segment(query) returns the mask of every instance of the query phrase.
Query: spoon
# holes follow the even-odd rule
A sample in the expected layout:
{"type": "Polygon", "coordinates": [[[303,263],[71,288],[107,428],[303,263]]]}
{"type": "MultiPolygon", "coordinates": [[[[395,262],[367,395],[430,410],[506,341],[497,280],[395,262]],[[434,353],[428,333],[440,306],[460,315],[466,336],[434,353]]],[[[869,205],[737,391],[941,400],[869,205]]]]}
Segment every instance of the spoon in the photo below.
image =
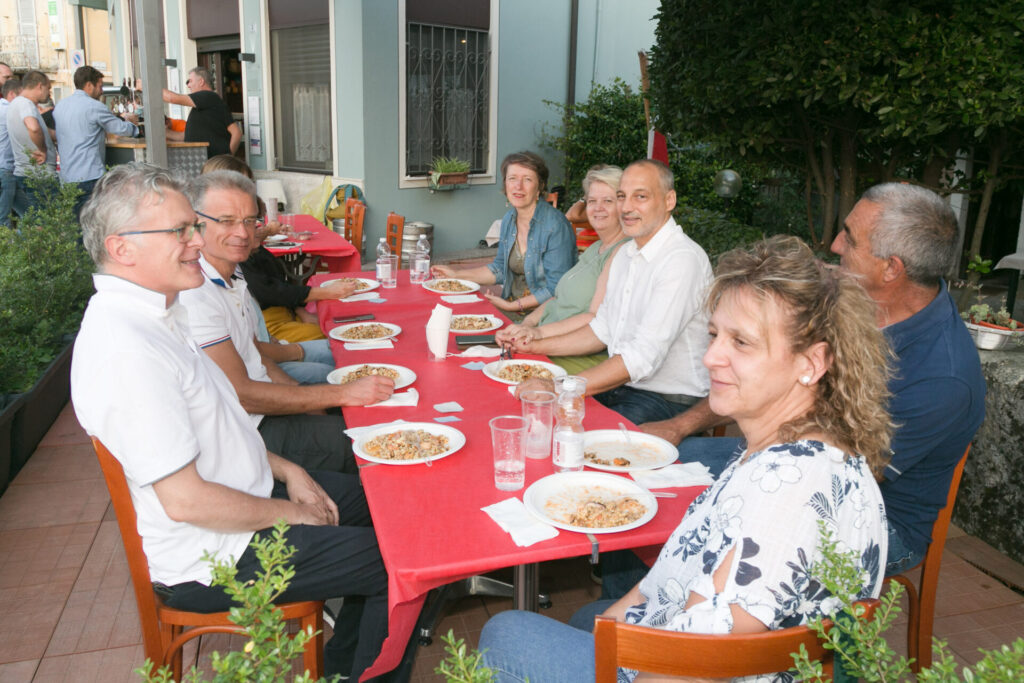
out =
{"type": "Polygon", "coordinates": [[[623,422],[619,421],[618,425],[625,439],[626,444],[632,446],[632,441],[629,432],[623,422]]]}

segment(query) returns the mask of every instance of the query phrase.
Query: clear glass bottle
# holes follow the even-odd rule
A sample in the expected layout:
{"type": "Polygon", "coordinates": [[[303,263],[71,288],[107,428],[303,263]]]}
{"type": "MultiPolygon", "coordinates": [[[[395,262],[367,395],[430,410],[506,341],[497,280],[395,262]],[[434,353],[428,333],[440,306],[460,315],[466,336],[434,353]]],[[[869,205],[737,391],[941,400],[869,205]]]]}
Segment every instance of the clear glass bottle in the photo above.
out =
{"type": "Polygon", "coordinates": [[[585,413],[585,405],[584,398],[586,386],[586,381],[583,377],[569,376],[556,379],[556,425],[554,430],[552,458],[556,472],[581,471],[584,465],[584,429],[582,424],[585,413]]]}
{"type": "Polygon", "coordinates": [[[411,266],[410,277],[410,281],[414,283],[422,283],[429,279],[430,261],[430,244],[425,234],[421,234],[418,239],[415,246],[411,266]]]}
{"type": "Polygon", "coordinates": [[[377,257],[376,262],[376,280],[383,283],[391,278],[389,258],[391,254],[385,237],[381,237],[376,250],[377,257]]]}

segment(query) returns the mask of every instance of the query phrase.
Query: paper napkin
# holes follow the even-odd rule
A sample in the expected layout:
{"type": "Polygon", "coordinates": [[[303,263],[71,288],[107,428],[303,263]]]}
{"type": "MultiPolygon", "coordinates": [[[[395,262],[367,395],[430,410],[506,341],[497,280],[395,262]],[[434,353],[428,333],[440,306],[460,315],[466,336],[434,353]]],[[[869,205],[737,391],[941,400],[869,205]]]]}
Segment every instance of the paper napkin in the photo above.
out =
{"type": "Polygon", "coordinates": [[[447,415],[434,418],[435,422],[444,423],[461,421],[461,418],[457,417],[453,415],[447,415]]]}
{"type": "Polygon", "coordinates": [[[389,399],[367,406],[367,407],[414,406],[418,405],[419,393],[414,387],[399,393],[393,393],[389,399]]]}
{"type": "Polygon", "coordinates": [[[377,292],[363,292],[365,293],[354,294],[340,300],[344,302],[354,302],[368,300],[374,300],[380,298],[380,294],[377,292]]]}
{"type": "Polygon", "coordinates": [[[479,361],[475,361],[473,362],[469,362],[461,365],[461,367],[471,370],[482,370],[487,364],[479,361]]]}
{"type": "Polygon", "coordinates": [[[355,441],[365,433],[383,427],[403,424],[407,421],[400,419],[387,423],[382,423],[360,427],[352,427],[345,430],[345,434],[355,441]]]}
{"type": "Polygon", "coordinates": [[[527,547],[537,542],[556,537],[559,533],[556,528],[540,521],[529,512],[521,500],[513,497],[492,505],[480,508],[486,513],[505,531],[511,535],[515,543],[521,547],[527,547]]]}
{"type": "Polygon", "coordinates": [[[453,401],[443,403],[436,404],[432,407],[439,412],[460,412],[465,409],[458,403],[453,401]]]}
{"type": "Polygon", "coordinates": [[[394,344],[389,340],[381,340],[383,341],[359,342],[348,342],[344,343],[344,349],[351,351],[381,349],[390,349],[394,348],[394,344]]]}
{"type": "Polygon", "coordinates": [[[431,316],[426,325],[426,337],[429,350],[434,357],[441,359],[446,357],[452,312],[449,308],[438,303],[433,310],[431,316]]]}
{"type": "Polygon", "coordinates": [[[706,466],[698,462],[691,462],[682,464],[674,464],[655,470],[635,471],[630,474],[639,484],[650,489],[677,487],[704,486],[712,484],[714,480],[706,466]]]}
{"type": "Polygon", "coordinates": [[[463,357],[496,357],[500,355],[501,349],[494,347],[490,347],[479,345],[475,345],[468,348],[462,352],[456,355],[463,357]]]}
{"type": "Polygon", "coordinates": [[[463,295],[445,295],[440,298],[447,303],[454,304],[470,303],[483,300],[475,294],[465,294],[463,295]]]}

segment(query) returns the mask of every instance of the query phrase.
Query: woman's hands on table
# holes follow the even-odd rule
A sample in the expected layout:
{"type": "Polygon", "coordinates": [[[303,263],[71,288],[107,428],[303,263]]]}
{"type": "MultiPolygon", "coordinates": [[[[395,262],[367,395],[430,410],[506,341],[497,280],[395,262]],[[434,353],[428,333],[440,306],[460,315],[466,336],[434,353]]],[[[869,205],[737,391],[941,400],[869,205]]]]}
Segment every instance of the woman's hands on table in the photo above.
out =
{"type": "Polygon", "coordinates": [[[342,396],[340,406],[364,406],[380,402],[390,398],[394,391],[394,382],[391,378],[373,375],[361,378],[339,386],[342,396]]]}
{"type": "Polygon", "coordinates": [[[543,338],[542,334],[538,328],[532,326],[520,324],[513,324],[496,332],[496,341],[502,344],[511,344],[517,340],[521,340],[526,343],[543,338]]]}
{"type": "Polygon", "coordinates": [[[449,266],[436,265],[431,267],[430,271],[432,276],[435,278],[452,278],[456,277],[456,273],[455,269],[449,266]]]}
{"type": "Polygon", "coordinates": [[[287,227],[275,220],[264,225],[257,227],[255,231],[255,237],[258,244],[263,242],[269,236],[277,234],[284,234],[288,231],[287,227]]]}
{"type": "Polygon", "coordinates": [[[490,303],[500,310],[506,312],[520,311],[520,305],[516,302],[509,302],[500,296],[484,292],[480,292],[490,303]]]}
{"type": "Polygon", "coordinates": [[[357,285],[353,282],[346,282],[338,280],[326,285],[318,288],[324,299],[343,299],[348,297],[355,293],[357,285]]]}
{"type": "Polygon", "coordinates": [[[546,391],[554,393],[555,390],[553,381],[549,379],[535,378],[531,378],[517,385],[514,395],[516,399],[520,399],[525,392],[534,391],[546,391]]]}

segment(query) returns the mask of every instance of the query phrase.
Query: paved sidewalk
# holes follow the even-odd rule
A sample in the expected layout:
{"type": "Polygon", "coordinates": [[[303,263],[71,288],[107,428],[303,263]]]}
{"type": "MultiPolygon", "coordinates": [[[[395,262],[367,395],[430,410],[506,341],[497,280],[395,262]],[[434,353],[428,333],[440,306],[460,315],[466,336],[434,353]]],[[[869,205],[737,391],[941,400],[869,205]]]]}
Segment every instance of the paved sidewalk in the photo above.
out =
{"type": "MultiPolygon", "coordinates": [[[[144,661],[135,603],[117,527],[96,457],[68,405],[28,463],[0,499],[0,683],[139,681],[132,671],[144,661]]],[[[975,662],[977,647],[991,648],[1024,635],[1024,597],[964,561],[947,547],[942,570],[935,633],[947,641],[960,664],[975,662]]],[[[574,610],[599,596],[599,588],[589,580],[589,567],[584,557],[547,564],[541,571],[542,587],[553,596],[554,607],[545,614],[566,621],[574,610]]],[[[439,626],[441,635],[451,629],[475,647],[484,622],[493,614],[510,607],[509,600],[470,598],[456,604],[439,626]]],[[[419,650],[413,681],[441,681],[432,671],[444,654],[439,637],[431,646],[419,650]]],[[[204,639],[200,652],[232,647],[229,637],[219,636],[204,639]]],[[[905,618],[901,618],[891,640],[903,651],[905,618]]],[[[977,548],[976,544],[951,542],[952,547],[977,548]]]]}

